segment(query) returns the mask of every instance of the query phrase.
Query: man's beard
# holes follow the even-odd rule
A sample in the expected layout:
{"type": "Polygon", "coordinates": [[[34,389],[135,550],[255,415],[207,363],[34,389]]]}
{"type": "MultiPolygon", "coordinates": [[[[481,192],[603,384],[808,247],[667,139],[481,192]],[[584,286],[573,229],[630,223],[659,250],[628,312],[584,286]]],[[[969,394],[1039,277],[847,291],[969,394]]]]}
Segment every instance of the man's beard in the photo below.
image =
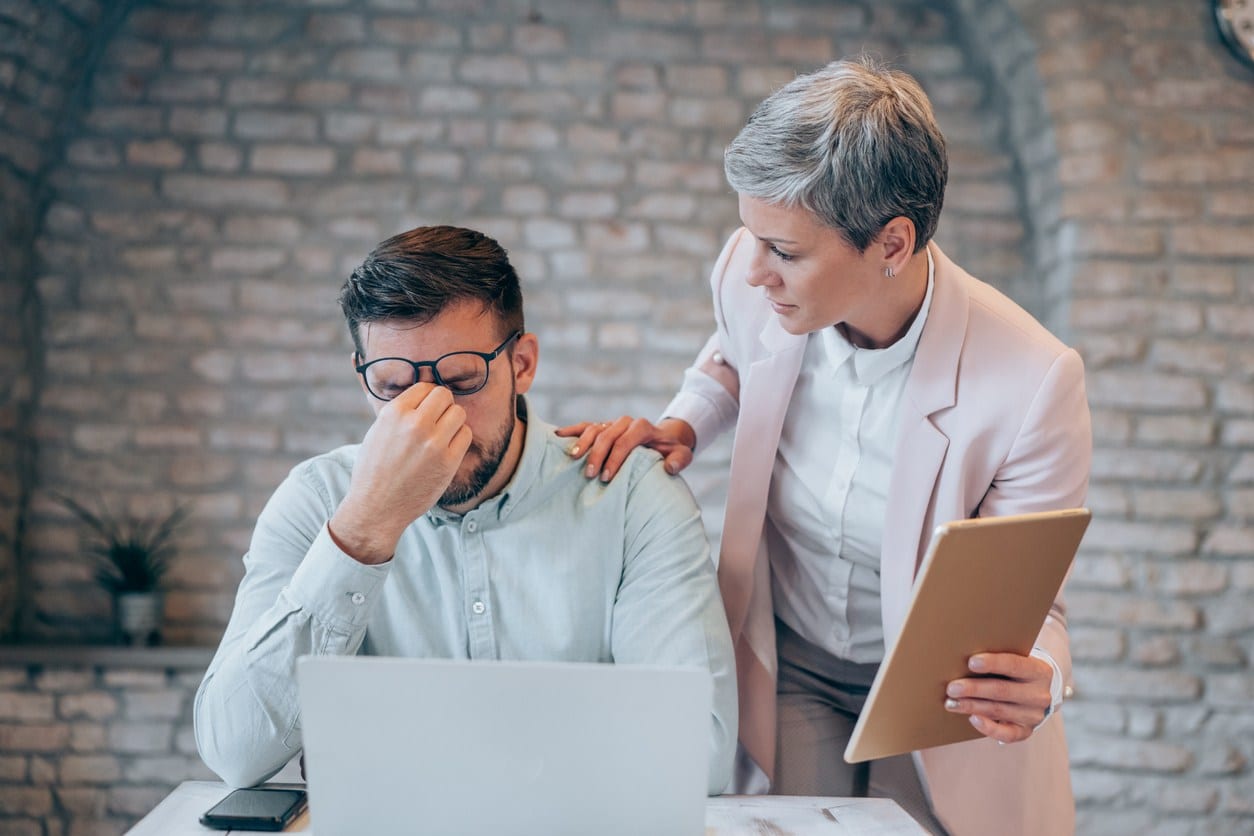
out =
{"type": "MultiPolygon", "coordinates": [[[[478,496],[487,486],[499,469],[511,441],[515,426],[515,412],[511,409],[508,419],[495,439],[483,444],[476,440],[472,442],[467,452],[467,457],[477,454],[479,461],[472,471],[463,479],[454,478],[438,502],[441,507],[447,507],[463,505],[478,496]]],[[[511,396],[511,404],[515,400],[511,396]]]]}

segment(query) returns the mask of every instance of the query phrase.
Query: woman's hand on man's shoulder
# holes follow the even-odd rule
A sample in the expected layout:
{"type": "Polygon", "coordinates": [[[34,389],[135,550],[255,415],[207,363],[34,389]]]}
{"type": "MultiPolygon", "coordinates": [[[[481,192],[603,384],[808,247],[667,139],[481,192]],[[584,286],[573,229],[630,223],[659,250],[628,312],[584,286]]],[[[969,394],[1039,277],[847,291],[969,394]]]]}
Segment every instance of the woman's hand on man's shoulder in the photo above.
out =
{"type": "Polygon", "coordinates": [[[558,437],[575,437],[576,441],[568,451],[572,458],[586,456],[585,476],[607,482],[614,478],[632,450],[639,446],[645,446],[662,454],[664,468],[671,475],[676,475],[692,462],[695,443],[695,433],[690,425],[681,419],[667,418],[655,425],[644,418],[623,416],[607,422],[581,422],[556,429],[558,437]]]}

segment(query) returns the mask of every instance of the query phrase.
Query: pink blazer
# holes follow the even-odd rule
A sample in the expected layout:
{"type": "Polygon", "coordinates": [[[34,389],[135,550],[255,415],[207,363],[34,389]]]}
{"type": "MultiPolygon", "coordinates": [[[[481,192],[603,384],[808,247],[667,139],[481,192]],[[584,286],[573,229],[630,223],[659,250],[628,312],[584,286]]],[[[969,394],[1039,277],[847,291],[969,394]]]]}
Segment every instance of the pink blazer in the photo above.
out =
{"type": "MultiPolygon", "coordinates": [[[[893,641],[902,624],[916,573],[934,527],[944,521],[1080,506],[1085,501],[1091,458],[1091,431],[1081,358],[1004,295],[955,266],[933,243],[929,245],[935,264],[933,300],[905,390],[882,545],[881,568],[882,619],[886,641],[893,641]]],[[[759,290],[745,283],[753,237],[743,228],[730,237],[711,276],[717,330],[698,357],[666,414],[686,420],[695,428],[698,447],[734,425],[735,433],[718,576],[736,649],[742,750],[770,777],[775,761],[775,654],[769,558],[763,533],[768,487],[782,426],[807,341],[784,331],[759,290]]],[[[1074,831],[1074,810],[1063,721],[1055,715],[1023,743],[1001,746],[987,739],[924,750],[915,758],[937,814],[953,836],[1056,835],[1074,831]]],[[[1037,640],[1071,681],[1071,665],[1064,604],[1059,596],[1037,640]]]]}

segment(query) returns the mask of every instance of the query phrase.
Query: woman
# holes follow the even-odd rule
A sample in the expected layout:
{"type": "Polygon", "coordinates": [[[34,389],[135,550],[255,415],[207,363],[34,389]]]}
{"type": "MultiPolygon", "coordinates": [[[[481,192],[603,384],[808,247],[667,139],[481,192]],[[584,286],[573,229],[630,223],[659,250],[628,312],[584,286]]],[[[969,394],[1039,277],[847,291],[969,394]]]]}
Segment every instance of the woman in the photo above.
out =
{"type": "Polygon", "coordinates": [[[926,97],[912,77],[861,61],[839,61],[787,85],[762,103],[724,154],[727,179],[738,194],[742,227],[729,239],[711,275],[717,328],[658,424],[626,417],[608,424],[577,424],[559,432],[578,437],[570,453],[588,456],[587,475],[611,479],[630,448],[645,443],[661,452],[673,474],[687,466],[695,449],[736,427],[719,575],[737,655],[741,704],[739,789],[813,795],[891,796],[934,833],[1058,835],[1074,831],[1074,811],[1062,722],[1054,716],[1071,670],[1063,601],[1056,600],[1030,656],[984,653],[971,658],[972,677],[949,683],[945,707],[968,716],[985,738],[856,766],[843,763],[842,752],[889,639],[899,630],[930,531],[943,521],[1079,506],[1085,497],[1092,453],[1081,359],[1009,299],[956,266],[932,243],[947,177],[946,149],[926,97]]]}

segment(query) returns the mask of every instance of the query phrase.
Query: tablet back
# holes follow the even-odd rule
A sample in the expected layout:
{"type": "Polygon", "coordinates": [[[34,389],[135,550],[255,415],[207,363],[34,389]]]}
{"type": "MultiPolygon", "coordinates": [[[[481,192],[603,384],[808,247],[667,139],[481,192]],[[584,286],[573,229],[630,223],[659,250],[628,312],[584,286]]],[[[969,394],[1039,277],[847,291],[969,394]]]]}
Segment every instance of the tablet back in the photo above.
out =
{"type": "Polygon", "coordinates": [[[951,680],[972,676],[967,667],[968,657],[979,652],[1029,653],[1067,573],[1091,516],[1087,509],[1081,508],[1011,516],[977,518],[942,524],[936,530],[920,572],[902,629],[879,669],[843,757],[853,763],[982,737],[965,716],[944,709],[945,688],[951,680]]]}

